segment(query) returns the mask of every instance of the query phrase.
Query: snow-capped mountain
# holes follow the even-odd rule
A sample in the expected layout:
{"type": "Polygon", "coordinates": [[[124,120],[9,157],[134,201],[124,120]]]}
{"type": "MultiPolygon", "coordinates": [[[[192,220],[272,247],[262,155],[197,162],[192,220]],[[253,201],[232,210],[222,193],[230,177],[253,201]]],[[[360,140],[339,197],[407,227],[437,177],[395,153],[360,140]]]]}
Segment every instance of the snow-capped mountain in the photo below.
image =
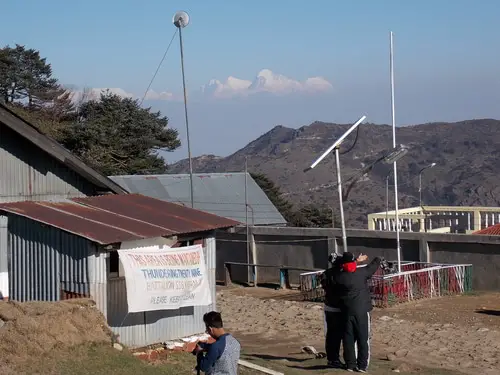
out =
{"type": "Polygon", "coordinates": [[[100,88],[78,89],[74,87],[69,88],[71,101],[75,104],[92,100],[96,100],[100,99],[101,94],[108,91],[124,98],[131,98],[135,96],[120,88],[100,88]]]}
{"type": "Polygon", "coordinates": [[[231,96],[235,94],[241,94],[246,92],[252,83],[251,81],[244,80],[229,76],[224,83],[216,79],[210,80],[208,84],[204,85],[201,89],[202,93],[209,96],[222,97],[231,96]]]}
{"type": "Polygon", "coordinates": [[[252,81],[236,78],[231,76],[227,78],[225,82],[213,79],[201,88],[202,93],[207,96],[222,97],[227,97],[252,94],[261,92],[274,93],[272,94],[283,95],[298,92],[307,92],[311,93],[328,91],[332,89],[332,85],[328,81],[321,77],[311,77],[302,82],[290,78],[280,74],[277,74],[268,69],[262,69],[252,81]]]}

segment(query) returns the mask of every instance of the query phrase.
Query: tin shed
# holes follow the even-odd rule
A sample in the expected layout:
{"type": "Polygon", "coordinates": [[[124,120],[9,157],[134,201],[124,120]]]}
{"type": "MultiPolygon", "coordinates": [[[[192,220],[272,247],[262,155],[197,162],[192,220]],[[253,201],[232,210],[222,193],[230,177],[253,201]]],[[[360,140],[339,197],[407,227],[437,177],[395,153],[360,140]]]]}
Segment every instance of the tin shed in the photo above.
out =
{"type": "Polygon", "coordinates": [[[204,332],[203,314],[215,308],[215,243],[214,230],[236,226],[237,222],[183,206],[135,194],[70,199],[63,202],[20,202],[0,204],[0,246],[0,257],[8,260],[8,279],[10,299],[21,301],[56,301],[69,298],[86,297],[92,298],[105,316],[110,327],[122,343],[131,347],[140,347],[204,332]],[[197,243],[202,243],[212,296],[213,304],[208,306],[197,306],[178,309],[136,313],[128,313],[125,279],[120,273],[120,266],[117,249],[126,247],[147,246],[159,243],[175,246],[184,246],[197,243]]]}

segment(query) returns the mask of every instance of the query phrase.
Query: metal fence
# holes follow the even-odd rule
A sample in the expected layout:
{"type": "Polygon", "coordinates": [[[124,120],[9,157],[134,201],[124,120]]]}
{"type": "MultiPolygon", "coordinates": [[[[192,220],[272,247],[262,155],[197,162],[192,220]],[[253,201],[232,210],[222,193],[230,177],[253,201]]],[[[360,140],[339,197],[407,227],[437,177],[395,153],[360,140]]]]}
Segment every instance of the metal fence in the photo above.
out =
{"type": "MultiPolygon", "coordinates": [[[[381,269],[377,270],[376,274],[371,278],[368,284],[372,294],[372,299],[374,306],[383,308],[410,301],[420,299],[463,294],[472,292],[472,265],[468,264],[457,265],[439,264],[415,262],[402,262],[402,273],[392,274],[387,274],[381,269]]],[[[303,299],[309,301],[324,302],[324,291],[320,284],[321,276],[324,271],[318,271],[300,274],[300,288],[303,299]]]]}

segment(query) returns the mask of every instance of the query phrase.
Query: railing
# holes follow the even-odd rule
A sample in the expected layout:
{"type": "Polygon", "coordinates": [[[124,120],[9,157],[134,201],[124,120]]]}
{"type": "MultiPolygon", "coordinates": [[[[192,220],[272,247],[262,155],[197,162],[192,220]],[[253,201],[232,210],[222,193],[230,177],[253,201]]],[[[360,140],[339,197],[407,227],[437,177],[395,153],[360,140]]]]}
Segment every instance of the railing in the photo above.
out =
{"type": "Polygon", "coordinates": [[[291,289],[289,274],[289,271],[318,271],[317,269],[305,268],[289,266],[279,265],[269,265],[248,263],[234,262],[224,262],[225,274],[224,285],[228,286],[232,284],[232,266],[241,266],[250,267],[252,276],[250,281],[252,282],[254,286],[257,286],[256,279],[256,268],[274,268],[279,269],[280,288],[285,289],[291,289]]]}
{"type": "MultiPolygon", "coordinates": [[[[438,230],[442,231],[448,228],[450,233],[468,233],[480,230],[496,224],[500,223],[500,207],[477,207],[423,206],[404,209],[398,211],[400,230],[412,232],[430,232],[438,230]]],[[[396,229],[395,211],[373,213],[368,215],[368,229],[374,230],[395,231],[396,229]]]]}
{"type": "MultiPolygon", "coordinates": [[[[402,262],[402,272],[397,274],[388,274],[379,269],[369,281],[373,304],[378,307],[388,307],[396,304],[424,298],[430,298],[449,295],[457,295],[472,292],[472,265],[467,264],[461,265],[454,265],[413,262],[402,262]]],[[[304,300],[320,302],[324,301],[324,291],[321,287],[320,282],[321,274],[325,271],[317,271],[300,274],[300,288],[304,300]]]]}

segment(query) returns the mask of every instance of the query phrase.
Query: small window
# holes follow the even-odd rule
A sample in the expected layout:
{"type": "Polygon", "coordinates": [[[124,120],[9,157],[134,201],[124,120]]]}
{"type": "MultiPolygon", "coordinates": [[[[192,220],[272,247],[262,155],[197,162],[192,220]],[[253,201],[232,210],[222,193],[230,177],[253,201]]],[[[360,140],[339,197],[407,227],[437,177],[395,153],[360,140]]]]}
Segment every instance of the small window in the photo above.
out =
{"type": "Polygon", "coordinates": [[[177,247],[182,247],[191,246],[200,243],[200,242],[203,243],[203,239],[201,238],[198,238],[194,239],[187,240],[181,241],[179,241],[177,247]]]}
{"type": "Polygon", "coordinates": [[[109,254],[109,275],[112,277],[119,277],[119,273],[120,265],[118,251],[111,251],[109,254]]]}

